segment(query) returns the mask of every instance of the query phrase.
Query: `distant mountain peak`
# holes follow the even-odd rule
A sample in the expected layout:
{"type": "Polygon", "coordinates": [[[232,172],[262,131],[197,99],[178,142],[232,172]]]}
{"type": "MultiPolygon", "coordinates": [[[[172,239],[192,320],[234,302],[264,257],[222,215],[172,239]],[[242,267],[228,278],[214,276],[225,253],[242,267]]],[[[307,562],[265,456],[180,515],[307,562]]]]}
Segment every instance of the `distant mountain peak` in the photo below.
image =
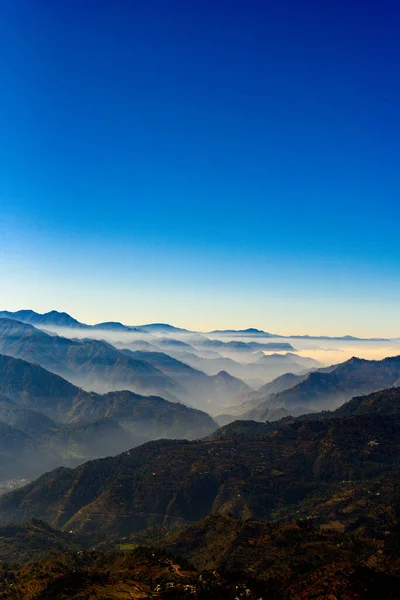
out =
{"type": "Polygon", "coordinates": [[[54,310],[41,314],[29,309],[30,310],[22,310],[14,312],[6,311],[0,311],[0,317],[4,317],[32,325],[37,326],[47,326],[51,325],[61,327],[86,328],[88,326],[78,321],[65,312],[61,312],[54,310]]]}
{"type": "Polygon", "coordinates": [[[246,328],[248,329],[240,330],[231,329],[223,330],[214,330],[208,333],[213,335],[232,336],[249,336],[249,337],[253,336],[270,337],[281,337],[279,336],[275,336],[268,332],[254,328],[246,328]]]}
{"type": "Polygon", "coordinates": [[[229,380],[236,379],[226,371],[224,370],[220,370],[222,371],[218,372],[216,376],[222,378],[229,380]]]}
{"type": "Polygon", "coordinates": [[[110,321],[112,322],[102,322],[95,325],[91,326],[92,328],[102,330],[116,331],[135,332],[139,332],[143,334],[144,330],[140,328],[125,325],[120,322],[116,322],[110,321]]]}
{"type": "Polygon", "coordinates": [[[139,328],[143,330],[163,332],[176,332],[191,333],[191,331],[183,328],[176,327],[167,323],[148,323],[150,324],[140,325],[139,328]]]}

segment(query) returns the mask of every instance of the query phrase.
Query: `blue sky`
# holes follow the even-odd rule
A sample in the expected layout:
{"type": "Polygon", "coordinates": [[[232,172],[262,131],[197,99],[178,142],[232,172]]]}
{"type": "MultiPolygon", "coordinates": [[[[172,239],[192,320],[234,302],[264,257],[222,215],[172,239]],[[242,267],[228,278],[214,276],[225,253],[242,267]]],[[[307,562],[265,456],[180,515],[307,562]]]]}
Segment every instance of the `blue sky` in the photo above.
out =
{"type": "Polygon", "coordinates": [[[400,79],[397,74],[400,57],[400,7],[394,2],[299,2],[132,0],[68,2],[4,0],[0,8],[0,293],[2,308],[62,309],[85,321],[120,320],[127,322],[165,321],[200,329],[255,326],[283,333],[314,333],[400,336],[398,301],[400,290],[399,199],[400,79]]]}

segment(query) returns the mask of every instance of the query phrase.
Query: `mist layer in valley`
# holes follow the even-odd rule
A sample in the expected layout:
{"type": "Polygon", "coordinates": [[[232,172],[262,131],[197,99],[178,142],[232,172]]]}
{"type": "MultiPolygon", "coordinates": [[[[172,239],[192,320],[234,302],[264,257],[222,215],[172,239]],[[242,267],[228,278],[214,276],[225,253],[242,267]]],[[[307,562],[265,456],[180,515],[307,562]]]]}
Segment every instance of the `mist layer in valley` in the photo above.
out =
{"type": "Polygon", "coordinates": [[[362,340],[348,337],[340,338],[283,337],[252,329],[242,331],[194,332],[159,323],[135,326],[109,322],[93,326],[80,323],[65,313],[52,312],[43,315],[30,311],[9,312],[3,311],[0,316],[0,423],[2,444],[0,450],[0,492],[58,466],[75,466],[90,459],[113,455],[148,441],[162,438],[197,439],[211,434],[221,425],[240,419],[264,422],[335,409],[355,396],[396,386],[400,380],[399,342],[395,340],[362,340]]]}

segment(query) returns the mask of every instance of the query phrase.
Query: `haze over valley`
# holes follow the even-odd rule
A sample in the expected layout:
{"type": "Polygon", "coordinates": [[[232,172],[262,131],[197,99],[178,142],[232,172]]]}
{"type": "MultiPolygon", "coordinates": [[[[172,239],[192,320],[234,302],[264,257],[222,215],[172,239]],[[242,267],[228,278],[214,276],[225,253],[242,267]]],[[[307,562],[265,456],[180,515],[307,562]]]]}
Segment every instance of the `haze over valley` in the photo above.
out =
{"type": "Polygon", "coordinates": [[[395,2],[238,1],[130,0],[103,1],[2,0],[0,10],[0,600],[400,600],[400,217],[399,120],[400,4],[395,2]]]}
{"type": "Polygon", "coordinates": [[[4,490],[10,478],[31,478],[59,465],[76,465],[89,459],[116,454],[150,440],[165,438],[197,439],[213,433],[217,427],[239,419],[275,422],[284,417],[334,410],[353,397],[393,387],[400,383],[399,341],[393,339],[367,340],[345,337],[333,340],[322,337],[283,337],[256,329],[203,332],[185,330],[170,324],[125,325],[121,323],[86,325],[68,314],[54,311],[44,314],[25,310],[16,312],[4,311],[0,312],[0,419],[4,440],[2,476],[4,490]],[[359,356],[347,358],[357,348],[359,356]],[[325,360],[315,360],[315,352],[325,360]]]}
{"type": "Polygon", "coordinates": [[[367,576],[369,588],[383,585],[388,599],[398,582],[396,547],[399,523],[398,477],[400,470],[400,356],[397,338],[361,339],[349,336],[282,336],[254,328],[201,332],[159,323],[127,325],[114,321],[87,326],[65,312],[5,311],[0,312],[0,590],[4,598],[41,600],[42,591],[55,598],[80,598],[83,592],[104,600],[116,592],[139,598],[167,597],[172,590],[177,598],[235,596],[257,600],[259,590],[273,590],[275,600],[285,600],[297,588],[301,597],[303,571],[322,583],[308,582],[307,589],[323,591],[331,578],[346,590],[357,590],[367,576]]]}

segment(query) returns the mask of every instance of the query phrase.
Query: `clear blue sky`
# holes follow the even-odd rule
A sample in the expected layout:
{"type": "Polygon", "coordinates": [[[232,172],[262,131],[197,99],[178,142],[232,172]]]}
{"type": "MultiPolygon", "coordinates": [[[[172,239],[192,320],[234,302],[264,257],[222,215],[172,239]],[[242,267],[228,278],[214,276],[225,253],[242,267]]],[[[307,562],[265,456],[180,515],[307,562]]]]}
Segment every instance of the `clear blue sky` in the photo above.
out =
{"type": "Polygon", "coordinates": [[[400,137],[400,6],[394,1],[297,1],[96,0],[2,0],[0,10],[0,296],[3,309],[65,310],[86,321],[119,320],[130,323],[165,321],[196,328],[256,326],[279,332],[375,335],[400,335],[399,153],[400,137]]]}

